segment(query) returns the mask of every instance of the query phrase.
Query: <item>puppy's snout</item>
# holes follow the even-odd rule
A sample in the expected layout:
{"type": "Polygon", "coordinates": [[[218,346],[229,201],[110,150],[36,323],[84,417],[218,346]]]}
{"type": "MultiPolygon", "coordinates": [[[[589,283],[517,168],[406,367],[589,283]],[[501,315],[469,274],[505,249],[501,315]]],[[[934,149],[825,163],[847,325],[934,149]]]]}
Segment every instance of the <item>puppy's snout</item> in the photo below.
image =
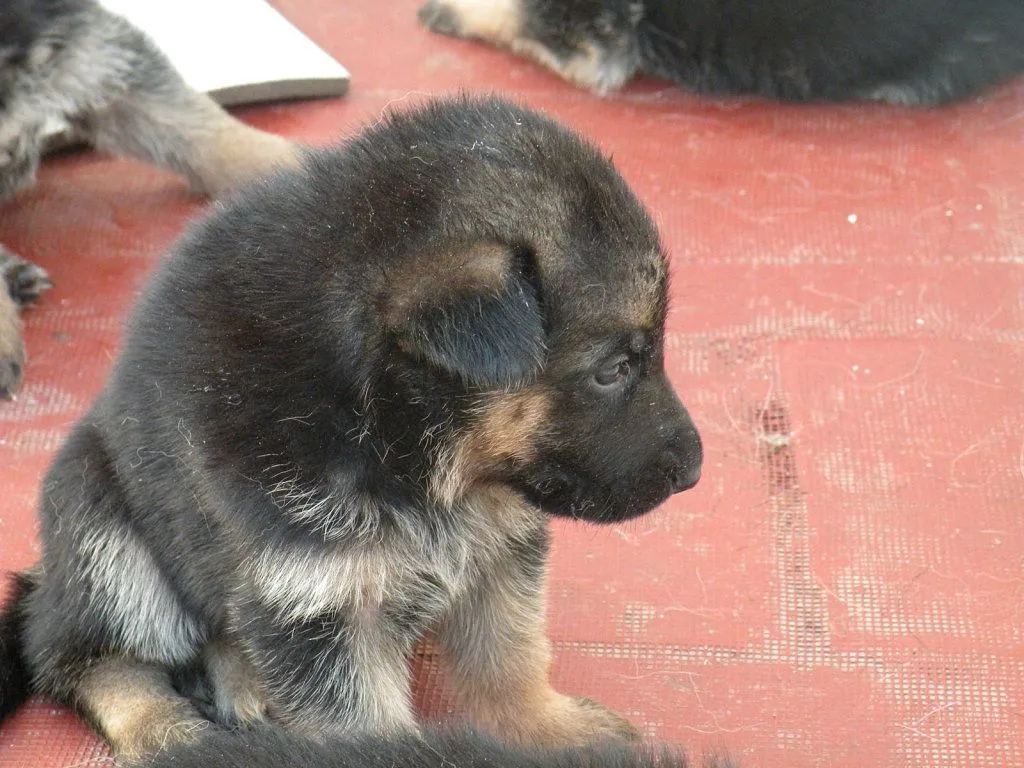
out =
{"type": "Polygon", "coordinates": [[[695,486],[700,479],[702,467],[702,444],[696,429],[691,428],[662,453],[659,459],[659,465],[668,482],[670,493],[675,494],[689,489],[695,486]]]}

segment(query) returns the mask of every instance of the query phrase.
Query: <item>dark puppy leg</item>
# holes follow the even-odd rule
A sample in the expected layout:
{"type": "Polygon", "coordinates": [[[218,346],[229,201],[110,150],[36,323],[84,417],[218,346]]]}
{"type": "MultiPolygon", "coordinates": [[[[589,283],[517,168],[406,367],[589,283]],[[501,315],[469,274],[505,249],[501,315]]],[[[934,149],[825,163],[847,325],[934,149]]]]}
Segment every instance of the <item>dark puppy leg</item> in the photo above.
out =
{"type": "Polygon", "coordinates": [[[580,745],[613,738],[635,739],[636,732],[627,721],[590,700],[566,696],[554,691],[547,677],[551,659],[550,643],[545,634],[545,564],[547,549],[547,530],[538,530],[533,540],[509,553],[509,557],[479,579],[469,593],[437,628],[447,674],[477,725],[512,742],[536,745],[580,745]]]}
{"type": "Polygon", "coordinates": [[[4,278],[8,294],[18,306],[24,306],[35,302],[44,291],[52,287],[48,274],[42,268],[23,259],[0,245],[0,274],[4,278]]]}

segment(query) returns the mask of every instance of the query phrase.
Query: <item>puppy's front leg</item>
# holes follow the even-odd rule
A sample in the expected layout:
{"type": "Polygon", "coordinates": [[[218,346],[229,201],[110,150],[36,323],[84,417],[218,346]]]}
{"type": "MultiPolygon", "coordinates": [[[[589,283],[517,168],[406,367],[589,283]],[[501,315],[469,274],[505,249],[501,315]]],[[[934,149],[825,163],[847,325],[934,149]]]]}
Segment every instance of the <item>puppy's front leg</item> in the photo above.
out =
{"type": "Polygon", "coordinates": [[[637,731],[625,720],[593,701],[558,694],[547,679],[551,658],[550,643],[545,634],[545,599],[547,531],[540,527],[528,543],[517,547],[487,572],[482,574],[471,590],[440,623],[437,633],[447,674],[475,723],[509,741],[537,745],[579,745],[610,738],[635,739],[637,731]]]}
{"type": "Polygon", "coordinates": [[[303,605],[300,599],[284,603],[264,598],[259,603],[249,602],[236,617],[235,635],[247,648],[247,656],[259,672],[263,688],[268,696],[267,711],[270,719],[318,739],[354,729],[384,735],[415,731],[416,725],[412,710],[407,658],[413,640],[395,629],[383,611],[347,606],[323,610],[321,606],[303,605]]]}

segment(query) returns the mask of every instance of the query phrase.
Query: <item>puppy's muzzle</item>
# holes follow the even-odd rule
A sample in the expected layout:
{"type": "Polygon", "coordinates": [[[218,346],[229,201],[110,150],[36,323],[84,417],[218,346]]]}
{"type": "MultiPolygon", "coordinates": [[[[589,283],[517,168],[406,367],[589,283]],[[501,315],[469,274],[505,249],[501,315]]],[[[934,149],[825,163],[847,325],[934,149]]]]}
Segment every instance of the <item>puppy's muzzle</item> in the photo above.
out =
{"type": "Polygon", "coordinates": [[[692,488],[700,481],[702,466],[702,445],[698,432],[691,426],[681,434],[670,447],[663,451],[658,461],[658,467],[668,482],[669,494],[675,494],[692,488]]]}

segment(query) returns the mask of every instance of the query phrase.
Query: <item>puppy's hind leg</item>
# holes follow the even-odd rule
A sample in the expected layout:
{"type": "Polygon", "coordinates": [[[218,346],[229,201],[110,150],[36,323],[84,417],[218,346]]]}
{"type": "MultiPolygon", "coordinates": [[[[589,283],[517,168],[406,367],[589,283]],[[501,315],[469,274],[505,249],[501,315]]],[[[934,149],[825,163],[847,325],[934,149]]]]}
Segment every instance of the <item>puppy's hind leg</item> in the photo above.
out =
{"type": "Polygon", "coordinates": [[[131,62],[123,81],[111,84],[112,97],[102,106],[82,118],[97,148],[142,159],[181,174],[188,178],[195,191],[216,196],[231,190],[250,178],[263,174],[278,166],[297,164],[300,158],[300,146],[284,138],[250,127],[233,117],[211,99],[189,87],[160,50],[140,31],[115,17],[113,29],[100,52],[111,59],[111,69],[117,71],[126,62],[131,62]]]}
{"type": "Polygon", "coordinates": [[[131,760],[180,742],[193,740],[210,725],[172,686],[166,670],[156,665],[119,657],[108,657],[95,662],[81,677],[75,691],[76,708],[105,736],[116,756],[123,760],[131,760]]]}
{"type": "Polygon", "coordinates": [[[160,543],[150,546],[141,531],[156,535],[156,521],[147,526],[129,502],[101,425],[103,417],[97,412],[74,428],[42,484],[40,504],[42,555],[36,584],[24,603],[23,656],[33,675],[34,689],[78,710],[109,740],[116,754],[131,757],[189,737],[207,722],[171,684],[170,673],[196,659],[209,632],[205,619],[186,608],[187,595],[160,560],[176,561],[170,524],[162,524],[160,543]]]}

